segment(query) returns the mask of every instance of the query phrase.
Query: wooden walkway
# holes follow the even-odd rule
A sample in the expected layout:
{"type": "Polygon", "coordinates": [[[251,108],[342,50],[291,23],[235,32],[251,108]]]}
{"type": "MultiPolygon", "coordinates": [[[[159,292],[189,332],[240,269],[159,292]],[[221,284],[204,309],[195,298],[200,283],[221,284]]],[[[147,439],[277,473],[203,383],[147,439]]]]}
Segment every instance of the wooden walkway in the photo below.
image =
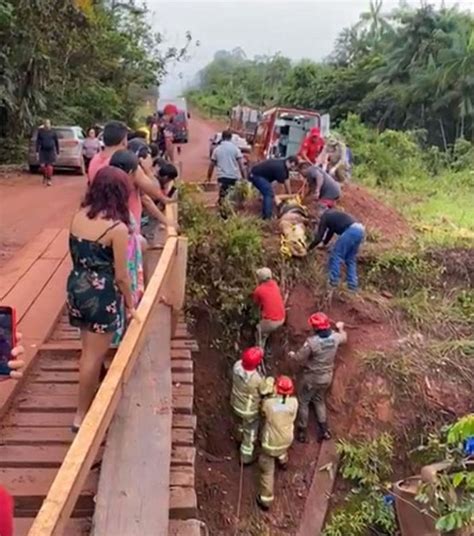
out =
{"type": "MultiPolygon", "coordinates": [[[[27,368],[24,380],[18,382],[8,381],[0,383],[0,482],[15,498],[15,536],[27,535],[74,438],[70,428],[75,410],[78,390],[78,362],[80,351],[79,331],[69,325],[64,309],[66,279],[70,269],[67,244],[67,230],[49,229],[43,231],[2,269],[0,288],[1,303],[17,308],[26,351],[27,368]]],[[[171,465],[169,479],[169,534],[192,536],[200,534],[197,512],[197,502],[194,486],[194,467],[196,452],[194,445],[195,418],[193,414],[193,366],[191,352],[197,345],[190,338],[184,319],[180,318],[174,337],[170,343],[172,395],[171,465]]],[[[55,533],[70,536],[90,534],[105,442],[100,447],[74,507],[72,516],[64,531],[55,533]]],[[[118,529],[113,531],[114,536],[131,536],[130,531],[122,532],[118,529]]],[[[133,484],[139,491],[140,483],[135,480],[133,484]]]]}

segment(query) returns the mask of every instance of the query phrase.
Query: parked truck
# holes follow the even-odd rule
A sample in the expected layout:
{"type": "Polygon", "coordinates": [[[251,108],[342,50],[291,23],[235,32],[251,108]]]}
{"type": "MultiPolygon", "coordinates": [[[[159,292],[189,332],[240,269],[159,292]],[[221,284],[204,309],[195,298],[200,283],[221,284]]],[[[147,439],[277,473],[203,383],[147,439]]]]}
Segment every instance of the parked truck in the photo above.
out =
{"type": "Polygon", "coordinates": [[[321,129],[323,136],[329,134],[329,116],[325,115],[321,116],[318,112],[314,111],[280,107],[274,107],[263,112],[257,126],[255,136],[253,143],[252,160],[257,161],[272,158],[283,158],[297,154],[304,138],[311,128],[317,127],[321,129]]]}
{"type": "Polygon", "coordinates": [[[189,139],[188,119],[191,117],[188,111],[186,99],[183,97],[180,97],[172,99],[159,98],[157,104],[157,111],[162,114],[166,107],[171,105],[177,110],[173,118],[172,127],[174,142],[181,143],[187,143],[189,139]]]}

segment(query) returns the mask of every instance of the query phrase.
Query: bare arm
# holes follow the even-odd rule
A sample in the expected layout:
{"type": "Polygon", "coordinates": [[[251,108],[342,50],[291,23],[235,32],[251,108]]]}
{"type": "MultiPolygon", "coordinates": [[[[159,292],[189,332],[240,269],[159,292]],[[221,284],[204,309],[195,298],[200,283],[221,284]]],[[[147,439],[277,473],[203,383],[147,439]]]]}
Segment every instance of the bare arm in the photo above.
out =
{"type": "Polygon", "coordinates": [[[290,194],[291,196],[291,183],[289,178],[284,182],[285,190],[289,196],[290,194]]]}
{"type": "Polygon", "coordinates": [[[243,179],[247,179],[247,173],[246,169],[244,165],[243,157],[241,157],[237,159],[238,164],[242,178],[243,179]]]}
{"type": "Polygon", "coordinates": [[[160,186],[157,181],[150,178],[140,166],[139,166],[137,170],[133,175],[133,180],[135,184],[142,194],[146,194],[155,200],[166,204],[173,201],[167,198],[162,191],[160,186]]]}
{"type": "Polygon", "coordinates": [[[207,176],[207,180],[210,182],[212,178],[213,173],[215,166],[215,161],[213,160],[211,160],[209,166],[207,176]]]}
{"type": "Polygon", "coordinates": [[[161,223],[165,225],[170,225],[170,223],[166,217],[161,210],[157,207],[153,201],[149,196],[145,194],[146,195],[142,195],[142,200],[143,206],[146,210],[149,215],[157,220],[161,223]]]}
{"type": "Polygon", "coordinates": [[[133,309],[134,307],[133,299],[131,289],[131,283],[128,270],[128,262],[127,255],[129,234],[125,224],[120,224],[111,234],[114,259],[115,280],[124,298],[126,309],[133,309]]]}

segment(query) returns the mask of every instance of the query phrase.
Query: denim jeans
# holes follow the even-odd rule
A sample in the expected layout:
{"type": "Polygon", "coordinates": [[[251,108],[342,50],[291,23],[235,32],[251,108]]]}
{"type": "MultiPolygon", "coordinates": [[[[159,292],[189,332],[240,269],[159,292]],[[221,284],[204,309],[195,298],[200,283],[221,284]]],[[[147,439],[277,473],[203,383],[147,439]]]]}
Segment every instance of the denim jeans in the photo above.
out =
{"type": "Polygon", "coordinates": [[[269,219],[272,217],[273,209],[273,205],[274,193],[273,188],[271,183],[264,178],[256,175],[250,175],[250,181],[257,189],[261,193],[263,198],[262,203],[262,219],[269,219]]]}
{"type": "Polygon", "coordinates": [[[349,289],[356,290],[358,286],[357,267],[357,261],[356,259],[359,248],[365,236],[365,230],[362,224],[358,223],[354,223],[338,238],[330,254],[329,261],[329,281],[331,286],[337,286],[340,279],[340,275],[341,263],[345,263],[346,267],[347,283],[349,289]]]}

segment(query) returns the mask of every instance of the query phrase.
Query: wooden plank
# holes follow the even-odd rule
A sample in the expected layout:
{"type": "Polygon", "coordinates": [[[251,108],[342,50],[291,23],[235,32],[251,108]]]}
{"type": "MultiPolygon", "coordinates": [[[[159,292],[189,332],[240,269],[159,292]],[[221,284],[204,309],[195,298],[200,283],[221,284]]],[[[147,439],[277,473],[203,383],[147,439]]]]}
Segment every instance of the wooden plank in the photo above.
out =
{"type": "Polygon", "coordinates": [[[325,520],[337,473],[338,459],[335,442],[331,440],[322,443],[314,475],[306,501],[302,519],[296,536],[320,536],[323,530],[325,520]]]}
{"type": "Polygon", "coordinates": [[[184,340],[178,340],[174,339],[173,341],[172,339],[172,349],[186,349],[192,351],[190,352],[195,352],[199,351],[199,347],[197,341],[188,339],[184,340]]]}
{"type": "Polygon", "coordinates": [[[173,360],[176,359],[187,359],[191,360],[192,359],[192,355],[191,350],[184,348],[177,348],[173,349],[172,347],[171,353],[171,357],[173,360]]]}
{"type": "Polygon", "coordinates": [[[170,508],[169,515],[171,519],[189,519],[197,516],[197,498],[195,490],[192,488],[172,487],[170,491],[170,508]]]}
{"type": "Polygon", "coordinates": [[[191,429],[184,429],[174,428],[172,431],[172,444],[176,446],[193,446],[194,442],[194,431],[191,429]]]}
{"type": "MultiPolygon", "coordinates": [[[[32,509],[37,507],[32,504],[39,497],[43,500],[52,484],[57,471],[53,468],[18,468],[0,468],[0,481],[3,487],[8,490],[11,495],[15,497],[16,506],[18,506],[17,500],[21,498],[23,508],[27,508],[32,509]]],[[[81,492],[82,495],[95,495],[98,482],[98,473],[94,471],[89,473],[84,486],[81,492]]]]}
{"type": "Polygon", "coordinates": [[[170,487],[176,486],[187,487],[194,487],[195,483],[195,472],[193,466],[177,466],[175,467],[171,467],[170,472],[170,487]]]}
{"type": "Polygon", "coordinates": [[[45,350],[59,351],[63,350],[67,351],[72,350],[81,350],[81,344],[80,340],[74,340],[58,341],[50,340],[41,345],[41,350],[45,350]]]}
{"type": "Polygon", "coordinates": [[[190,373],[172,372],[172,380],[173,384],[193,384],[193,375],[194,374],[190,373]]]}
{"type": "Polygon", "coordinates": [[[30,531],[29,536],[49,536],[62,534],[89,470],[120,400],[122,386],[132,371],[145,337],[147,320],[152,316],[152,312],[166,278],[168,271],[172,272],[177,244],[177,238],[168,238],[158,265],[151,279],[137,311],[142,322],[132,321],[116,354],[106,378],[102,383],[96,396],[72,445],[69,450],[62,466],[56,477],[39,513],[30,531]]]}
{"type": "Polygon", "coordinates": [[[70,429],[65,427],[61,428],[47,427],[7,427],[0,430],[0,444],[13,445],[61,444],[68,444],[72,443],[74,436],[70,429]]]}
{"type": "Polygon", "coordinates": [[[60,259],[44,259],[40,258],[32,265],[27,273],[23,276],[21,280],[2,300],[3,304],[15,307],[17,315],[17,320],[20,321],[41,292],[57,269],[61,261],[60,259]]]}
{"type": "Polygon", "coordinates": [[[60,229],[44,229],[32,240],[25,245],[2,269],[2,276],[0,280],[0,301],[6,296],[21,279],[24,274],[29,270],[31,266],[41,255],[59,233],[60,229]]]}
{"type": "Polygon", "coordinates": [[[10,446],[4,445],[0,447],[0,467],[59,467],[61,464],[68,449],[68,445],[40,446],[10,446]]]}
{"type": "MultiPolygon", "coordinates": [[[[64,533],[64,536],[88,536],[91,524],[90,520],[86,519],[70,519],[67,523],[64,533]]],[[[30,529],[33,524],[35,518],[15,518],[14,523],[14,532],[15,536],[27,536],[30,529]]]]}
{"type": "Polygon", "coordinates": [[[10,426],[29,427],[66,427],[70,428],[73,422],[74,414],[73,412],[69,413],[42,413],[20,412],[16,412],[13,415],[8,417],[6,424],[10,426]]]}
{"type": "Polygon", "coordinates": [[[172,392],[174,396],[188,396],[193,397],[194,392],[194,388],[192,383],[187,383],[173,382],[172,388],[172,392]]]}
{"type": "Polygon", "coordinates": [[[193,361],[191,360],[182,360],[174,359],[176,360],[171,360],[172,373],[173,372],[192,372],[193,370],[193,361]]]}
{"type": "Polygon", "coordinates": [[[77,383],[79,378],[78,371],[56,371],[48,371],[33,375],[31,379],[32,381],[32,385],[37,383],[41,384],[60,383],[77,383]]]}
{"type": "Polygon", "coordinates": [[[187,519],[185,520],[170,520],[170,523],[168,536],[201,536],[204,523],[196,519],[187,519]]]}
{"type": "Polygon", "coordinates": [[[171,453],[171,464],[175,466],[178,465],[189,465],[194,466],[195,463],[196,451],[195,447],[185,447],[177,446],[173,445],[171,453]]]}
{"type": "Polygon", "coordinates": [[[168,529],[169,473],[171,454],[171,386],[170,349],[171,317],[169,308],[161,305],[152,316],[150,328],[145,345],[140,354],[132,376],[127,384],[109,432],[101,472],[94,523],[93,536],[108,536],[112,534],[132,536],[147,534],[166,534],[168,529]]]}
{"type": "Polygon", "coordinates": [[[60,396],[78,396],[79,387],[78,383],[39,383],[35,382],[27,385],[21,394],[23,399],[24,395],[41,396],[49,396],[53,397],[60,396]]]}
{"type": "Polygon", "coordinates": [[[190,428],[195,430],[197,425],[197,419],[195,415],[185,415],[173,414],[172,423],[172,428],[190,428]]]}
{"type": "Polygon", "coordinates": [[[69,246],[69,238],[70,230],[67,228],[63,228],[42,254],[41,257],[43,259],[64,259],[64,253],[68,252],[69,246]]]}
{"type": "MultiPolygon", "coordinates": [[[[51,394],[34,395],[28,394],[22,395],[18,400],[17,408],[20,412],[41,413],[53,412],[60,413],[68,413],[72,412],[76,409],[78,400],[78,394],[55,395],[51,394]]],[[[172,408],[174,412],[186,414],[192,414],[193,406],[193,396],[182,396],[172,394],[172,408]]]]}
{"type": "Polygon", "coordinates": [[[24,335],[23,344],[25,348],[23,359],[25,363],[23,379],[13,382],[0,382],[0,419],[4,416],[15,395],[23,386],[37,356],[39,347],[50,333],[64,305],[65,299],[65,283],[71,267],[70,260],[66,257],[46,285],[19,324],[19,329],[24,335]]]}

